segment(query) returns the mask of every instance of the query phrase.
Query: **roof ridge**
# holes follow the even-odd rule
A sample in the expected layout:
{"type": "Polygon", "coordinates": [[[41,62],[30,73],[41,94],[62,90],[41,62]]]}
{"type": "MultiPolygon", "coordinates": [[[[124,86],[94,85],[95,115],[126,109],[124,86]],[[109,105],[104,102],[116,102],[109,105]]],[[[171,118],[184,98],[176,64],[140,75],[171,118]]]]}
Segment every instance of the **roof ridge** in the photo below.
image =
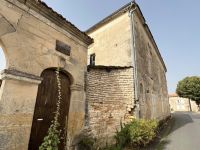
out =
{"type": "Polygon", "coordinates": [[[109,15],[98,22],[85,31],[87,33],[88,33],[96,29],[97,25],[102,24],[103,24],[108,21],[112,19],[113,18],[115,18],[112,16],[118,16],[116,15],[122,12],[126,12],[132,4],[136,4],[136,5],[138,4],[134,1],[132,1],[127,4],[118,9],[109,15]]]}
{"type": "Polygon", "coordinates": [[[54,23],[58,26],[69,32],[75,36],[80,40],[84,41],[85,43],[89,45],[89,44],[93,43],[93,39],[89,36],[83,31],[82,31],[73,24],[60,14],[47,5],[44,1],[40,0],[17,0],[20,2],[24,4],[32,9],[43,16],[48,19],[54,23]],[[80,35],[75,35],[78,34],[80,35]],[[58,19],[58,23],[57,21],[58,19]],[[46,13],[47,12],[49,13],[46,13]]]}

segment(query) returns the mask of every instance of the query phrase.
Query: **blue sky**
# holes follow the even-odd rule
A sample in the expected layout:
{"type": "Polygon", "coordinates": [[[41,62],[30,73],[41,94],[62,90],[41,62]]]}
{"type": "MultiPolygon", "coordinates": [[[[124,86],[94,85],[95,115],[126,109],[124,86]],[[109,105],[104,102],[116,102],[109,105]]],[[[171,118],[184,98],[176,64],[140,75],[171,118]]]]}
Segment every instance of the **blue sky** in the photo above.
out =
{"type": "MultiPolygon", "coordinates": [[[[186,0],[143,0],[138,0],[136,1],[140,6],[142,11],[152,32],[168,69],[167,76],[169,92],[171,93],[175,91],[176,85],[178,81],[187,76],[200,75],[200,11],[199,7],[200,5],[200,0],[194,0],[190,1],[186,0]]],[[[60,13],[79,28],[84,31],[99,21],[130,1],[131,0],[75,0],[71,1],[63,0],[42,0],[44,1],[55,10],[60,13]]],[[[0,70],[5,67],[2,51],[0,51],[0,70]]]]}

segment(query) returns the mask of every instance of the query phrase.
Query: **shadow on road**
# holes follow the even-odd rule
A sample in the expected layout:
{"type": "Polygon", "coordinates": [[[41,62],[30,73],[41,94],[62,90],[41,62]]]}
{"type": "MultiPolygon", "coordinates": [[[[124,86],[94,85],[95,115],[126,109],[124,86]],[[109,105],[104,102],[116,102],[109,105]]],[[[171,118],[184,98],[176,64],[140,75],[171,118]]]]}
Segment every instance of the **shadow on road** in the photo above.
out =
{"type": "Polygon", "coordinates": [[[189,123],[192,123],[193,121],[190,115],[189,114],[191,113],[187,112],[174,112],[176,113],[172,114],[172,118],[174,120],[172,120],[173,122],[171,130],[169,134],[170,134],[176,130],[184,126],[189,123]]]}
{"type": "Polygon", "coordinates": [[[169,136],[174,132],[179,129],[186,125],[194,122],[192,118],[195,118],[200,119],[200,115],[195,115],[194,113],[186,112],[176,112],[172,114],[172,118],[168,123],[168,124],[164,130],[161,133],[160,137],[157,138],[157,140],[150,144],[148,147],[144,148],[134,149],[135,150],[169,150],[171,149],[167,149],[167,146],[172,143],[168,137],[169,136]]]}
{"type": "Polygon", "coordinates": [[[168,136],[173,133],[173,132],[186,125],[187,124],[192,123],[193,121],[190,115],[189,114],[191,113],[187,112],[176,112],[172,114],[172,118],[170,122],[168,127],[165,132],[162,139],[159,144],[155,149],[156,150],[164,150],[169,143],[170,145],[170,140],[166,138],[168,137],[166,136],[168,136]]]}
{"type": "Polygon", "coordinates": [[[161,141],[158,147],[156,147],[156,150],[163,150],[164,149],[166,145],[170,144],[170,141],[166,139],[165,139],[161,141]]]}

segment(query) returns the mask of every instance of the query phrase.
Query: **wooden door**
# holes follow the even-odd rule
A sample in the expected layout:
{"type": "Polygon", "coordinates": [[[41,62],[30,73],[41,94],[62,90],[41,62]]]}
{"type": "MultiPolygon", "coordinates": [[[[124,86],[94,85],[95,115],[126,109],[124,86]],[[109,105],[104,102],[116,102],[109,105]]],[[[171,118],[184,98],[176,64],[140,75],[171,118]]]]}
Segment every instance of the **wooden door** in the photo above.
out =
{"type": "MultiPolygon", "coordinates": [[[[56,106],[58,99],[58,91],[56,78],[55,71],[53,70],[45,70],[42,74],[43,81],[42,82],[39,86],[38,91],[35,108],[32,126],[30,139],[29,144],[29,150],[38,150],[44,138],[47,134],[48,129],[50,126],[55,114],[56,110],[56,106]]],[[[66,134],[64,130],[66,126],[66,123],[69,109],[70,101],[70,81],[68,77],[64,73],[60,72],[61,84],[61,91],[62,95],[61,108],[59,120],[60,126],[61,131],[62,129],[61,137],[65,137],[66,134]]],[[[59,146],[59,150],[63,150],[64,148],[64,139],[61,139],[61,142],[59,146]]]]}

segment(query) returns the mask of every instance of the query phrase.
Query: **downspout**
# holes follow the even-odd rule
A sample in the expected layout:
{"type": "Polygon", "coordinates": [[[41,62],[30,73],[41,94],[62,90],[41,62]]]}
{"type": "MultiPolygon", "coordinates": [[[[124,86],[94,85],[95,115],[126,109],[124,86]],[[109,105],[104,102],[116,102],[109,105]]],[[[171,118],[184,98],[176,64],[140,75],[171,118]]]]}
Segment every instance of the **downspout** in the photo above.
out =
{"type": "Polygon", "coordinates": [[[137,8],[136,6],[134,7],[132,7],[136,4],[133,2],[130,7],[129,15],[131,24],[131,43],[132,59],[133,72],[134,82],[134,104],[133,104],[135,107],[134,114],[135,112],[135,117],[137,118],[141,117],[139,115],[140,108],[139,104],[138,89],[138,83],[137,62],[136,44],[135,30],[134,13],[137,8]]]}

